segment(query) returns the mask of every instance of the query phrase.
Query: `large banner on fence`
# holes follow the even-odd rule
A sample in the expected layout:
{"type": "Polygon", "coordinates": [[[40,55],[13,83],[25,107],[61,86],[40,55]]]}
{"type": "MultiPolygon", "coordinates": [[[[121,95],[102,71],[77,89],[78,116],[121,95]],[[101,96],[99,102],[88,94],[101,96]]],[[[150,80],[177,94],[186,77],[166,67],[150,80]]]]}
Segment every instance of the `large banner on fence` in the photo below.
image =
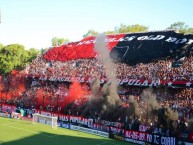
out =
{"type": "MultiPolygon", "coordinates": [[[[142,86],[140,87],[147,86],[157,86],[164,85],[170,87],[193,87],[193,81],[189,81],[169,80],[147,80],[137,79],[121,78],[117,78],[117,84],[119,85],[123,85],[136,86],[142,86]]],[[[72,76],[60,77],[56,77],[38,76],[34,76],[28,75],[28,77],[31,77],[36,78],[42,81],[46,81],[61,82],[72,82],[74,78],[71,77],[72,76]]],[[[82,83],[85,82],[89,83],[93,81],[96,78],[82,77],[77,77],[75,78],[78,82],[82,83]]],[[[102,84],[108,81],[106,78],[101,78],[100,81],[101,85],[102,84]]]]}
{"type": "Polygon", "coordinates": [[[124,134],[125,140],[125,141],[139,144],[143,144],[148,143],[152,145],[177,145],[177,139],[174,137],[167,136],[163,136],[158,134],[152,134],[144,132],[129,130],[125,130],[124,134]]]}
{"type": "Polygon", "coordinates": [[[96,135],[101,136],[107,138],[109,137],[109,133],[96,130],[91,129],[78,126],[72,125],[70,125],[70,129],[78,131],[85,132],[87,133],[96,135]]]}

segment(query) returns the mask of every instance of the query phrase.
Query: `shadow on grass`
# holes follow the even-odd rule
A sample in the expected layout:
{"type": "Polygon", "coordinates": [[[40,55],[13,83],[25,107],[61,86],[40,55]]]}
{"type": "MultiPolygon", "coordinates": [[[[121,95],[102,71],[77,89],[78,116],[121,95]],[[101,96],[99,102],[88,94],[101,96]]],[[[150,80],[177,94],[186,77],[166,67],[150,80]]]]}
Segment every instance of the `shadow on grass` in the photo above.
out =
{"type": "Polygon", "coordinates": [[[115,140],[113,140],[105,138],[100,139],[94,138],[89,138],[81,134],[79,136],[77,132],[77,136],[63,135],[54,134],[43,132],[41,132],[41,133],[22,138],[22,139],[15,140],[7,142],[1,142],[0,145],[129,145],[129,143],[127,142],[115,140]]]}

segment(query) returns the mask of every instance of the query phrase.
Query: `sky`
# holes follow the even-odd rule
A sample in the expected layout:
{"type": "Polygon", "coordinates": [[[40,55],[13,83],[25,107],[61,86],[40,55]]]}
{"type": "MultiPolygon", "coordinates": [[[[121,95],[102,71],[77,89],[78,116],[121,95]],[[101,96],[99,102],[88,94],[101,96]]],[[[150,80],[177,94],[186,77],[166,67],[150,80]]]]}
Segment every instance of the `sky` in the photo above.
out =
{"type": "Polygon", "coordinates": [[[186,25],[193,27],[193,0],[0,0],[1,21],[0,26],[0,43],[4,45],[14,44],[15,43],[23,45],[27,49],[34,48],[38,49],[50,47],[51,45],[51,39],[54,37],[69,39],[71,41],[77,41],[81,40],[83,35],[87,33],[88,30],[92,29],[101,33],[105,31],[112,30],[116,27],[120,26],[120,24],[129,25],[139,24],[141,25],[148,26],[150,31],[159,30],[163,30],[165,29],[175,22],[185,22],[186,25]]]}

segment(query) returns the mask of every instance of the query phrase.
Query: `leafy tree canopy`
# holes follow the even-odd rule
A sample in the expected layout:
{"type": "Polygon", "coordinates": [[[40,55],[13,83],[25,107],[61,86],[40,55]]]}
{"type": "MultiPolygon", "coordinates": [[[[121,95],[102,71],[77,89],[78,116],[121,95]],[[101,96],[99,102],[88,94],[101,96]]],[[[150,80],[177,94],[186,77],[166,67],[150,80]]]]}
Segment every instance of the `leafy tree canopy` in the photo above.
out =
{"type": "Polygon", "coordinates": [[[92,29],[90,29],[90,31],[89,29],[87,33],[83,35],[83,38],[91,36],[96,36],[100,33],[92,29]]]}
{"type": "Polygon", "coordinates": [[[60,38],[56,37],[53,37],[51,41],[52,42],[52,46],[59,46],[63,44],[64,43],[70,42],[69,41],[69,39],[60,38]]]}
{"type": "Polygon", "coordinates": [[[183,22],[176,22],[172,24],[166,29],[171,29],[179,31],[179,33],[188,34],[189,33],[193,33],[193,28],[191,27],[190,27],[183,22]]]}
{"type": "Polygon", "coordinates": [[[26,65],[32,61],[32,59],[36,58],[39,53],[39,51],[33,48],[29,50],[25,50],[23,45],[15,44],[10,44],[12,45],[3,46],[0,50],[0,75],[8,74],[9,73],[14,69],[18,69],[19,70],[23,69],[26,65]]]}
{"type": "Polygon", "coordinates": [[[2,47],[3,49],[3,44],[0,43],[0,51],[1,49],[2,47]]]}
{"type": "Polygon", "coordinates": [[[119,33],[128,33],[143,32],[148,31],[148,27],[146,26],[141,25],[137,24],[133,25],[126,25],[122,24],[118,27],[115,27],[114,32],[119,33]]]}
{"type": "MultiPolygon", "coordinates": [[[[128,25],[120,24],[120,26],[114,28],[114,30],[108,30],[103,33],[107,34],[111,34],[124,33],[130,33],[141,32],[148,31],[148,27],[146,26],[141,25],[137,24],[133,25],[128,25]]],[[[83,38],[90,36],[96,36],[100,33],[92,29],[89,29],[87,33],[83,35],[83,38]]]]}

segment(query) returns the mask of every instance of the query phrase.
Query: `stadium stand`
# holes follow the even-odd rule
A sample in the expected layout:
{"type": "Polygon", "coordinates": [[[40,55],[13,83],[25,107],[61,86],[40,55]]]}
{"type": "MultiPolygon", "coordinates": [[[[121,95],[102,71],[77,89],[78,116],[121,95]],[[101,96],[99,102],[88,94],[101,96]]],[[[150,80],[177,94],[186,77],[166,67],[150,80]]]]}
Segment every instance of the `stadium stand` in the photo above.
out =
{"type": "MultiPolygon", "coordinates": [[[[36,58],[22,74],[18,72],[14,73],[9,76],[2,78],[1,103],[6,104],[16,105],[22,108],[33,109],[57,113],[94,118],[97,123],[101,120],[105,120],[119,122],[123,124],[120,128],[138,130],[141,125],[146,126],[146,132],[154,132],[158,129],[161,129],[160,134],[178,136],[182,132],[186,132],[193,133],[191,129],[192,128],[193,110],[193,53],[193,35],[185,35],[176,33],[173,31],[158,31],[156,32],[151,32],[111,35],[107,35],[108,43],[108,47],[116,75],[118,87],[117,92],[121,101],[117,108],[117,113],[103,114],[103,109],[97,106],[101,100],[89,103],[92,96],[104,95],[104,88],[108,82],[109,76],[106,72],[103,62],[98,58],[99,54],[94,50],[95,37],[89,37],[77,42],[70,43],[57,47],[51,48],[36,58]],[[169,125],[162,116],[171,110],[174,116],[168,120],[172,121],[172,125],[169,125]],[[95,88],[98,92],[94,94],[92,83],[98,79],[100,86],[95,88]],[[131,111],[127,114],[123,112],[125,108],[131,111]],[[175,114],[177,114],[177,119],[172,119],[176,117],[175,114]],[[151,102],[154,98],[156,102],[151,102]],[[153,107],[159,107],[154,110],[153,107]],[[134,109],[133,113],[130,109],[134,109]],[[23,81],[16,81],[18,79],[23,81]]],[[[167,120],[171,114],[169,113],[166,116],[167,120]]]]}

